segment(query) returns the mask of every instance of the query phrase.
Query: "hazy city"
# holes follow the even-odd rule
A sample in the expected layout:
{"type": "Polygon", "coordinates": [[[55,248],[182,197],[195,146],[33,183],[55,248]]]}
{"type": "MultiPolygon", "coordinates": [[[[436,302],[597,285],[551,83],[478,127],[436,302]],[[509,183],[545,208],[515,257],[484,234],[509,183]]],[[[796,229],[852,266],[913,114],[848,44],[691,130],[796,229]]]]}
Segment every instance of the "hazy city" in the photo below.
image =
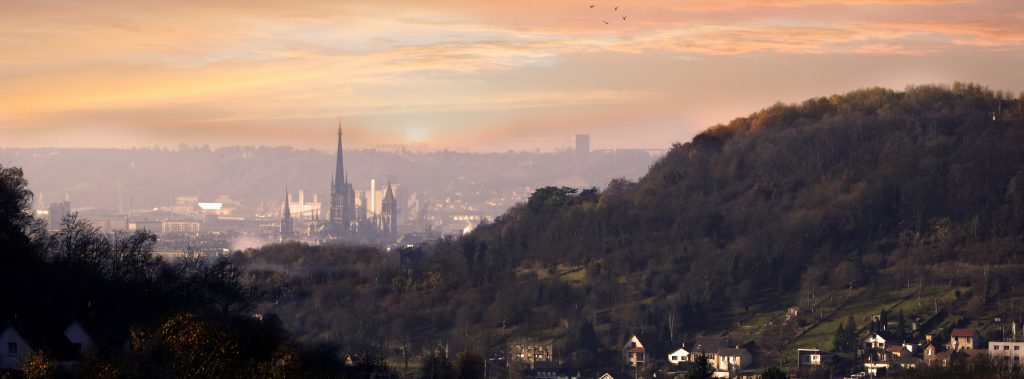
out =
{"type": "Polygon", "coordinates": [[[1022,0],[643,0],[615,3],[583,1],[241,1],[9,0],[0,6],[0,180],[0,379],[336,378],[341,379],[839,379],[894,378],[1024,379],[1024,33],[1022,0]]]}
{"type": "Polygon", "coordinates": [[[589,135],[581,134],[564,138],[569,144],[561,149],[546,152],[464,153],[449,151],[412,152],[400,147],[343,151],[342,155],[280,147],[230,147],[215,149],[184,145],[171,149],[0,149],[0,161],[26,169],[35,198],[34,213],[47,221],[51,231],[59,229],[62,218],[73,212],[104,233],[147,230],[159,236],[155,253],[173,258],[191,249],[208,254],[223,254],[280,241],[300,241],[315,244],[337,239],[358,243],[372,243],[388,248],[416,244],[447,235],[457,236],[497,217],[515,204],[524,202],[533,190],[549,184],[582,188],[599,187],[616,178],[635,180],[666,150],[650,149],[617,149],[591,150],[589,135]],[[324,226],[331,223],[332,191],[335,177],[344,178],[345,198],[352,201],[348,222],[367,232],[330,237],[324,226]],[[387,200],[393,202],[394,213],[389,215],[387,200]],[[394,230],[382,231],[393,220],[394,230]]]}

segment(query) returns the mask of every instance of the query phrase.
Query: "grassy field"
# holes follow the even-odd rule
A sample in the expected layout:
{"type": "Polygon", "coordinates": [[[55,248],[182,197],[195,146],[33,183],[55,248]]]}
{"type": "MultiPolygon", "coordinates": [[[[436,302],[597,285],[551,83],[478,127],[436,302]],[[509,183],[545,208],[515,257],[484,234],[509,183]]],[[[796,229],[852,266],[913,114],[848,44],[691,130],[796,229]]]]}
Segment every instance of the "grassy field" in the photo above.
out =
{"type": "Polygon", "coordinates": [[[878,292],[869,290],[863,291],[839,307],[827,317],[817,322],[796,339],[792,344],[794,348],[818,348],[828,350],[833,348],[832,341],[839,324],[846,322],[851,315],[858,328],[858,335],[866,335],[873,316],[880,314],[883,310],[888,311],[891,317],[896,317],[901,311],[908,325],[916,316],[928,320],[935,312],[935,300],[940,304],[945,304],[955,299],[955,293],[958,288],[942,286],[927,287],[922,290],[914,287],[893,291],[878,292]]]}

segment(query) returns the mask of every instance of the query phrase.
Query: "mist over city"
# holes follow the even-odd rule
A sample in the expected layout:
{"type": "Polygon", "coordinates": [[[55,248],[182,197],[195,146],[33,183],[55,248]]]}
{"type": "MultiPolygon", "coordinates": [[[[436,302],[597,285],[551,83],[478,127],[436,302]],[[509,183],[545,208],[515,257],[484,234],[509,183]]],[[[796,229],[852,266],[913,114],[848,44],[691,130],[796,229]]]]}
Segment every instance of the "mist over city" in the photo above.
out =
{"type": "MultiPolygon", "coordinates": [[[[581,188],[602,187],[615,178],[635,180],[668,149],[635,149],[591,150],[589,134],[566,136],[567,146],[553,151],[510,151],[502,153],[473,153],[449,151],[411,151],[402,146],[345,150],[340,161],[331,153],[309,149],[301,150],[288,147],[245,146],[217,148],[181,145],[174,149],[156,148],[124,149],[18,148],[0,149],[0,160],[25,169],[33,191],[35,212],[56,227],[64,215],[73,211],[105,232],[128,231],[144,227],[162,236],[160,245],[169,254],[190,243],[231,251],[282,240],[281,226],[286,195],[297,233],[295,240],[322,241],[322,221],[328,222],[334,175],[341,171],[352,186],[353,214],[370,221],[381,214],[389,185],[396,204],[396,230],[385,244],[414,239],[418,241],[468,232],[482,222],[489,222],[529,196],[537,188],[553,185],[581,188]],[[178,227],[185,221],[194,233],[174,239],[168,228],[178,227]],[[207,235],[211,241],[204,241],[196,235],[207,235]]],[[[337,139],[337,132],[324,138],[337,139]]]]}
{"type": "Polygon", "coordinates": [[[1024,378],[1024,3],[1020,0],[811,0],[463,1],[7,0],[0,7],[0,246],[0,379],[342,378],[347,379],[707,379],[1024,378]]]}

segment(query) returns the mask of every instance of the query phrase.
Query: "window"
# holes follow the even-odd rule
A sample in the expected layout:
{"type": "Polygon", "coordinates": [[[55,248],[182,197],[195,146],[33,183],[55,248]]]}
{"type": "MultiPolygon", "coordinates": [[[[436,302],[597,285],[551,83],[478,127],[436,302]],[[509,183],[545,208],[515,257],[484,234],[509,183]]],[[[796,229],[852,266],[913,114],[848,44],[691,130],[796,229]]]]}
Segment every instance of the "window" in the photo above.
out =
{"type": "Polygon", "coordinates": [[[1020,345],[1015,345],[1014,347],[1014,351],[1019,351],[1020,349],[1020,345]]]}
{"type": "Polygon", "coordinates": [[[1004,351],[1008,351],[1009,350],[1009,346],[1008,345],[1004,345],[1003,348],[1004,351]]]}
{"type": "Polygon", "coordinates": [[[12,342],[8,343],[8,354],[18,354],[18,344],[15,342],[12,342]]]}

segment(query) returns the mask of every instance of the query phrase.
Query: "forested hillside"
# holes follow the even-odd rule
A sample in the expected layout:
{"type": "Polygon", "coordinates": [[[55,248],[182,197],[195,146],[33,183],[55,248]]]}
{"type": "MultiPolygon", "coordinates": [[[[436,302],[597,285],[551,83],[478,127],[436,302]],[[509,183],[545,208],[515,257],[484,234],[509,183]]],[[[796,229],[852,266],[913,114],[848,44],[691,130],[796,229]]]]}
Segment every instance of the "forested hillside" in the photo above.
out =
{"type": "Polygon", "coordinates": [[[32,196],[20,168],[0,166],[0,277],[6,283],[0,299],[0,332],[7,338],[15,333],[20,337],[5,340],[0,379],[102,378],[319,378],[363,378],[387,372],[376,358],[354,366],[343,366],[341,353],[331,344],[307,345],[294,341],[276,316],[255,313],[254,303],[265,295],[242,281],[244,272],[224,258],[208,260],[195,254],[169,263],[151,253],[157,236],[145,231],[107,235],[75,215],[65,218],[60,232],[48,232],[44,221],[34,218],[30,207],[32,196]],[[81,331],[72,341],[65,328],[77,324],[81,331]]]}
{"type": "Polygon", "coordinates": [[[709,129],[685,144],[677,144],[638,181],[614,180],[601,190],[548,187],[536,191],[529,200],[469,235],[395,253],[377,253],[344,247],[270,246],[235,256],[238,261],[263,270],[252,274],[261,284],[280,289],[276,310],[290,327],[307,338],[339,341],[349,347],[382,346],[396,352],[410,345],[421,348],[443,343],[467,350],[499,350],[504,342],[526,337],[554,341],[560,360],[585,367],[617,365],[615,350],[629,333],[642,333],[657,352],[696,334],[729,334],[739,344],[748,344],[766,364],[784,364],[791,343],[860,293],[915,293],[920,304],[924,294],[956,289],[957,298],[934,304],[954,311],[959,323],[993,313],[1021,315],[1020,269],[1024,268],[1024,114],[1021,99],[975,85],[957,83],[951,87],[923,86],[900,91],[875,88],[772,107],[709,129]],[[770,318],[796,304],[814,310],[791,329],[765,326],[770,318]]]}

